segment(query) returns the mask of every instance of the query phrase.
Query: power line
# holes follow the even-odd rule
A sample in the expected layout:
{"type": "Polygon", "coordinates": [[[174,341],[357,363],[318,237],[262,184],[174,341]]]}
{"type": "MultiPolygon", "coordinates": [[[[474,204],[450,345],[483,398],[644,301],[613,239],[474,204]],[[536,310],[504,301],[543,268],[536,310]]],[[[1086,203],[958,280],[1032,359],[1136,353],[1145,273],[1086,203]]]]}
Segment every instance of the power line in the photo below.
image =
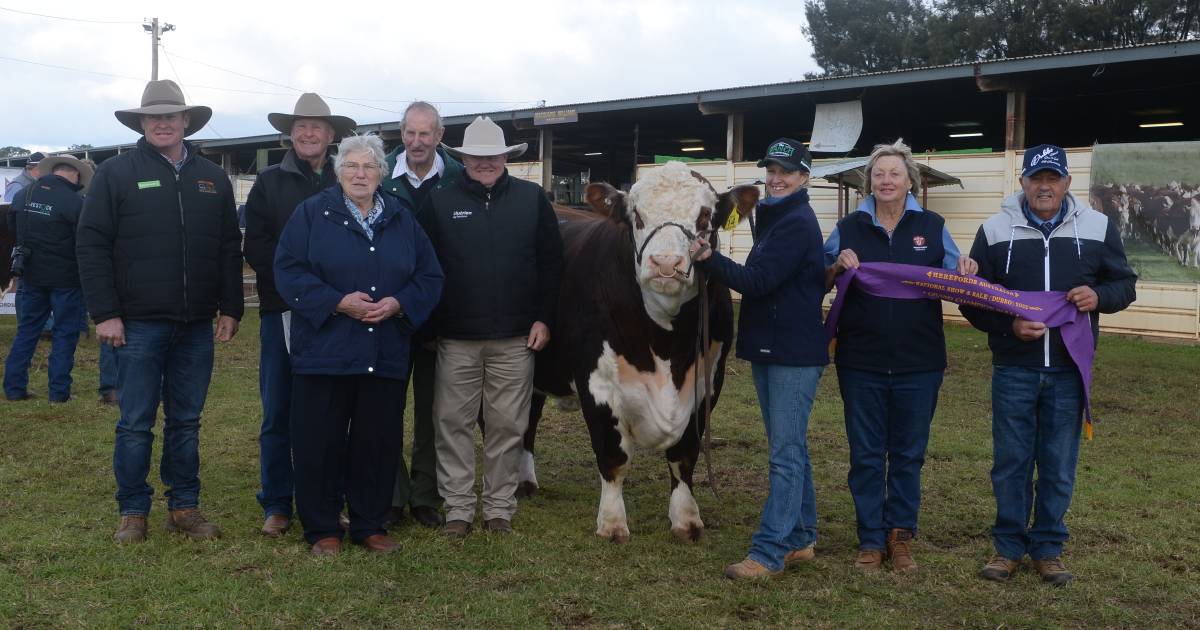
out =
{"type": "Polygon", "coordinates": [[[57,16],[32,12],[13,9],[6,7],[0,7],[0,10],[20,14],[44,18],[68,21],[99,24],[116,25],[120,25],[139,24],[139,22],[129,21],[120,21],[98,20],[57,16]]]}
{"type": "MultiPolygon", "coordinates": [[[[184,86],[185,84],[181,76],[173,64],[172,57],[164,47],[163,53],[166,58],[171,69],[177,80],[181,90],[184,94],[185,100],[191,102],[196,103],[188,94],[184,86]]],[[[224,140],[225,136],[218,131],[212,124],[211,119],[205,126],[220,138],[224,140]]]]}
{"type": "MultiPolygon", "coordinates": [[[[0,60],[15,62],[67,71],[93,75],[141,82],[145,83],[145,78],[113,74],[41,62],[5,56],[0,56],[0,60]]],[[[212,86],[196,84],[189,85],[192,89],[198,89],[272,96],[285,96],[289,93],[250,90],[212,86]]]]}

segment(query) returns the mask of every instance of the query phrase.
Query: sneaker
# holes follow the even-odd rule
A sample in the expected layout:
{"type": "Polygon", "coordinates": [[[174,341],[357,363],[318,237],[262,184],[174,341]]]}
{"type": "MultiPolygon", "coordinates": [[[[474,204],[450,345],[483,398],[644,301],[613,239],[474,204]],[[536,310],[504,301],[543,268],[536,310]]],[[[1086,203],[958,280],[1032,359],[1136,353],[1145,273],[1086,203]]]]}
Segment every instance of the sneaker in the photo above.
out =
{"type": "Polygon", "coordinates": [[[116,541],[123,544],[132,543],[144,542],[147,535],[147,529],[146,516],[135,514],[133,515],[123,515],[120,520],[119,526],[114,536],[116,541]]]}
{"type": "Polygon", "coordinates": [[[180,510],[173,510],[168,513],[166,524],[167,531],[183,533],[193,540],[206,540],[218,538],[221,534],[220,530],[215,524],[208,522],[197,508],[188,508],[180,510]]]}
{"type": "Polygon", "coordinates": [[[801,549],[795,549],[788,552],[784,558],[784,564],[785,568],[789,568],[799,564],[811,561],[815,558],[815,550],[813,544],[801,549]]]}
{"type": "Polygon", "coordinates": [[[883,553],[881,550],[873,549],[863,549],[859,551],[854,564],[854,569],[864,573],[874,573],[879,571],[882,567],[883,553]]]}
{"type": "Polygon", "coordinates": [[[761,579],[782,574],[783,570],[771,571],[758,562],[750,558],[747,558],[739,562],[729,565],[724,570],[724,577],[734,580],[748,580],[761,579]]]}
{"type": "Polygon", "coordinates": [[[897,573],[915,574],[919,568],[912,555],[910,546],[913,536],[911,530],[896,528],[891,530],[887,538],[887,554],[891,561],[892,570],[897,573]]]}
{"type": "Polygon", "coordinates": [[[1073,575],[1067,571],[1060,557],[1054,557],[1038,560],[1034,560],[1033,563],[1043,581],[1051,584],[1055,586],[1063,586],[1073,579],[1073,575]]]}
{"type": "Polygon", "coordinates": [[[460,539],[467,537],[471,532],[473,528],[471,522],[460,520],[450,520],[442,527],[441,532],[444,535],[451,538],[460,539]]]}
{"type": "Polygon", "coordinates": [[[1015,574],[1019,567],[1020,561],[1011,559],[998,554],[996,554],[991,559],[981,570],[980,575],[985,579],[1000,582],[1006,582],[1015,574]]]}

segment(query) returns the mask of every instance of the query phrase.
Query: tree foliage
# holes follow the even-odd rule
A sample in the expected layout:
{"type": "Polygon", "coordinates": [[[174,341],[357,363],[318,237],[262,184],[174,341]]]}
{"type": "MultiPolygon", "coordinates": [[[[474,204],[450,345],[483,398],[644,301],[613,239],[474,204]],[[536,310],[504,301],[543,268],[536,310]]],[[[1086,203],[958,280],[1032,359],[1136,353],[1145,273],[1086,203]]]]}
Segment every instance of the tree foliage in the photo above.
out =
{"type": "Polygon", "coordinates": [[[873,72],[940,64],[965,62],[1177,40],[1200,36],[1200,0],[805,0],[805,10],[808,22],[804,32],[814,46],[814,57],[825,75],[873,72]]]}
{"type": "Polygon", "coordinates": [[[71,144],[68,148],[69,151],[73,151],[86,150],[94,148],[92,144],[71,144]]]}
{"type": "Polygon", "coordinates": [[[0,148],[0,158],[21,157],[31,153],[29,150],[22,147],[14,146],[5,146],[0,148]]]}

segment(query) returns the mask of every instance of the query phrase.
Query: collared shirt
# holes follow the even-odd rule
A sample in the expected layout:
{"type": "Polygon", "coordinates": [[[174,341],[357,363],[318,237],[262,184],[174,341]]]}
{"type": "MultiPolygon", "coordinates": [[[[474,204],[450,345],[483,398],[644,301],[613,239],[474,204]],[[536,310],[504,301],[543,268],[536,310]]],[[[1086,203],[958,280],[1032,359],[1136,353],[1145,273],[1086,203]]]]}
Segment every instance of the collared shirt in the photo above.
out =
{"type": "Polygon", "coordinates": [[[374,240],[373,226],[379,218],[384,208],[383,199],[380,193],[376,192],[374,195],[374,206],[364,217],[355,202],[347,195],[343,194],[344,202],[351,215],[355,218],[366,234],[369,240],[374,240]]]}
{"type": "Polygon", "coordinates": [[[426,173],[424,177],[418,177],[409,167],[406,157],[406,152],[399,153],[396,158],[396,164],[392,174],[393,179],[405,176],[414,188],[418,188],[426,181],[436,176],[443,175],[445,170],[445,162],[439,153],[435,149],[434,154],[435,157],[433,167],[426,173]]]}
{"type": "Polygon", "coordinates": [[[187,159],[188,155],[187,145],[183,143],[182,147],[181,158],[177,161],[173,161],[165,154],[159,153],[170,163],[171,163],[176,173],[179,173],[184,163],[187,159]]]}
{"type": "Polygon", "coordinates": [[[1059,212],[1055,216],[1048,220],[1044,220],[1037,216],[1031,209],[1027,200],[1022,200],[1022,211],[1030,226],[1039,229],[1047,239],[1053,231],[1064,219],[1069,206],[1067,199],[1063,199],[1059,212]]]}
{"type": "MultiPolygon", "coordinates": [[[[944,251],[943,268],[950,270],[956,269],[960,251],[947,228],[943,224],[942,242],[944,251]]],[[[824,245],[825,267],[831,266],[837,259],[840,252],[840,234],[836,225],[824,245]]],[[[864,212],[871,216],[873,224],[884,230],[876,215],[875,200],[874,195],[868,195],[857,208],[855,212],[864,212]]],[[[911,192],[906,194],[904,212],[925,212],[911,192]]],[[[889,241],[891,237],[889,233],[889,241]]]]}

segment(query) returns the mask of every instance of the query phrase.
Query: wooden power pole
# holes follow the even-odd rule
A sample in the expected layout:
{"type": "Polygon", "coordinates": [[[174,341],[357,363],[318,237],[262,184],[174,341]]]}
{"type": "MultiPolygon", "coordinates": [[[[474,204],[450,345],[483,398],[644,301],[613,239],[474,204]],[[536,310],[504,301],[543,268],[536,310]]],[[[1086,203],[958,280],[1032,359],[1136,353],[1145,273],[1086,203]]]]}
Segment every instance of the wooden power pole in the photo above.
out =
{"type": "Polygon", "coordinates": [[[158,80],[158,51],[162,33],[171,31],[175,29],[175,25],[164,23],[160,25],[159,19],[156,17],[151,20],[149,24],[143,24],[144,30],[150,33],[152,42],[152,61],[151,80],[155,81],[158,80]]]}

